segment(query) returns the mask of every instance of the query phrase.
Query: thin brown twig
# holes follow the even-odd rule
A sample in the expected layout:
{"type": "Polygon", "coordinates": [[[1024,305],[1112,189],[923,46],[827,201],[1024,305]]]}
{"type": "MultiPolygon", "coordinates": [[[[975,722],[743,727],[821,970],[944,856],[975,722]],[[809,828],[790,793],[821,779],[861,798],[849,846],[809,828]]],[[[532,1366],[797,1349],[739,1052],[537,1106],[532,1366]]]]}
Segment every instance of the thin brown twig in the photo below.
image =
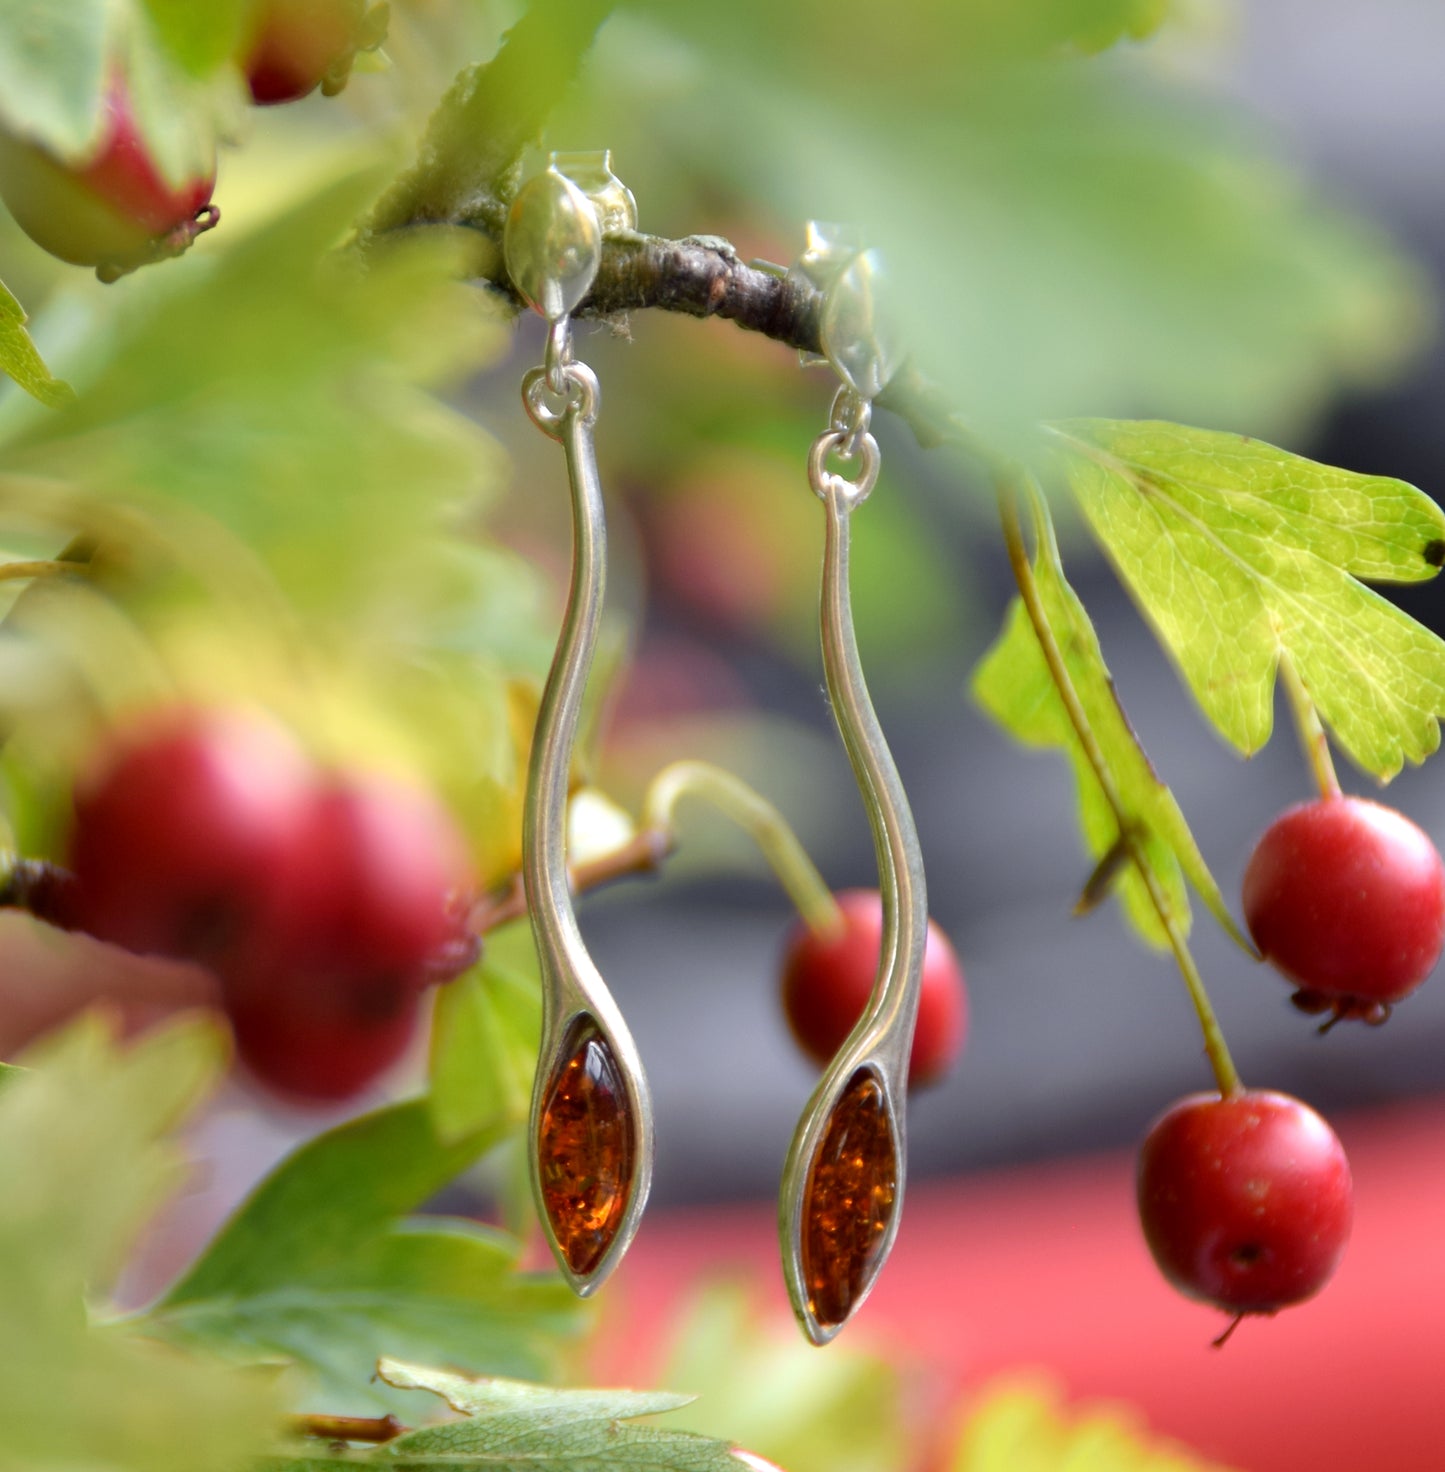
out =
{"type": "Polygon", "coordinates": [[[300,1414],[289,1418],[289,1428],[294,1435],[337,1442],[354,1442],[380,1444],[393,1440],[409,1429],[395,1415],[389,1414],[383,1417],[367,1417],[312,1414],[300,1414]]]}
{"type": "MultiPolygon", "coordinates": [[[[580,893],[623,878],[657,871],[672,847],[671,835],[655,830],[642,830],[626,843],[594,860],[575,866],[569,874],[573,893],[580,893]]],[[[500,889],[482,900],[473,910],[472,926],[481,935],[527,916],[527,904],[520,872],[500,889]]]]}
{"type": "Polygon", "coordinates": [[[64,929],[71,929],[76,881],[74,874],[63,866],[41,859],[15,858],[0,882],[0,909],[16,909],[26,911],[37,918],[64,929]]]}

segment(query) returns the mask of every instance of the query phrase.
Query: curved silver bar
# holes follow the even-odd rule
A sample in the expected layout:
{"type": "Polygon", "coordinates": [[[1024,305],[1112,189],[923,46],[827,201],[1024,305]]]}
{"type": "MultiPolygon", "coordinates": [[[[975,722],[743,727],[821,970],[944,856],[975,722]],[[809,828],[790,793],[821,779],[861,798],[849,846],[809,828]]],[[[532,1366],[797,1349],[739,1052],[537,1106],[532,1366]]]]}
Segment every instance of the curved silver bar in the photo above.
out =
{"type": "Polygon", "coordinates": [[[649,1088],[635,1044],[585,945],[573,907],[567,860],[566,823],[571,756],[601,619],[606,579],[606,531],[593,435],[597,404],[597,381],[585,364],[569,363],[563,368],[569,395],[561,410],[546,406],[548,369],[536,369],[523,380],[524,401],[535,422],[564,446],[572,504],[573,550],[570,588],[561,633],[541,700],[531,754],[523,822],[523,883],[542,973],[543,1026],[529,1125],[531,1176],[539,1217],[562,1272],[578,1295],[589,1296],[615,1268],[636,1232],[650,1186],[653,1154],[653,1120],[649,1088]],[[631,1168],[626,1200],[605,1251],[584,1271],[575,1271],[557,1237],[544,1197],[540,1158],[540,1133],[552,1086],[582,1037],[594,1032],[603,1039],[615,1062],[631,1132],[631,1168]]]}
{"type": "MultiPolygon", "coordinates": [[[[906,1116],[903,1108],[927,928],[926,886],[917,832],[902,783],[867,690],[856,643],[849,588],[849,518],[867,491],[837,476],[818,473],[812,478],[827,512],[821,600],[822,648],[827,686],[838,727],[854,771],[873,832],[884,913],[879,967],[867,1009],[820,1080],[803,1114],[784,1167],[779,1222],[785,1276],[794,1310],[807,1337],[819,1346],[832,1339],[866,1298],[895,1238],[900,1217],[906,1166],[906,1116]],[[806,1281],[803,1246],[811,1170],[839,1105],[862,1070],[878,1085],[896,1163],[889,1218],[842,1319],[836,1322],[819,1320],[806,1281]]],[[[876,444],[864,434],[865,468],[876,474],[876,444]]],[[[837,432],[819,438],[824,451],[837,447],[837,432]]],[[[822,452],[809,463],[821,472],[822,452]]]]}

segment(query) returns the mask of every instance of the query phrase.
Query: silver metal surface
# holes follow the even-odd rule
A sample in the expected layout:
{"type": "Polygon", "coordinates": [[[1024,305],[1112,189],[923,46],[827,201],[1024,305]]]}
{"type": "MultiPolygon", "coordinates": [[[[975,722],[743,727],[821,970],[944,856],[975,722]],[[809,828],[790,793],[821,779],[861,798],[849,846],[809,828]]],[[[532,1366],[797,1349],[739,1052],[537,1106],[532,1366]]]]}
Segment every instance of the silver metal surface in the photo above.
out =
{"type": "MultiPolygon", "coordinates": [[[[566,360],[559,370],[566,387],[565,400],[550,403],[549,368],[534,369],[523,380],[523,400],[535,424],[564,447],[573,513],[573,556],[569,594],[559,640],[541,701],[531,755],[523,823],[523,880],[542,973],[543,1011],[542,1037],[529,1121],[531,1176],[540,1220],[562,1272],[579,1296],[588,1296],[609,1276],[633,1239],[650,1189],[653,1159],[653,1120],[650,1094],[636,1046],[582,939],[572,902],[566,848],[566,823],[571,757],[603,607],[606,572],[606,531],[593,435],[598,406],[598,381],[587,366],[566,360]],[[590,1274],[574,1274],[559,1246],[543,1203],[538,1158],[540,1124],[549,1086],[578,1025],[589,1022],[605,1041],[616,1062],[633,1131],[633,1168],[628,1197],[611,1244],[590,1274]]],[[[558,354],[571,359],[564,342],[558,354]]]]}
{"type": "Polygon", "coordinates": [[[820,322],[820,339],[826,359],[846,384],[866,402],[882,391],[897,368],[898,352],[888,316],[888,279],[881,255],[875,249],[857,253],[830,283],[826,292],[820,322]]]}
{"type": "Polygon", "coordinates": [[[527,302],[554,325],[562,322],[586,296],[601,264],[602,229],[596,210],[585,192],[554,167],[530,179],[518,192],[508,212],[503,239],[503,251],[509,277],[527,302]]]}
{"type": "Polygon", "coordinates": [[[610,149],[580,152],[553,152],[549,158],[549,166],[565,176],[585,194],[595,208],[603,237],[630,234],[637,229],[637,207],[633,193],[613,171],[610,149]]]}
{"type": "Polygon", "coordinates": [[[883,920],[879,967],[866,1011],[824,1073],[804,1111],[787,1156],[780,1195],[779,1224],[785,1278],[795,1313],[807,1337],[818,1346],[831,1340],[844,1325],[819,1323],[811,1304],[803,1268],[802,1240],[811,1168],[837,1106],[860,1069],[868,1072],[879,1086],[895,1152],[896,1178],[891,1213],[874,1261],[849,1309],[850,1318],[867,1296],[892,1246],[901,1216],[906,1169],[906,1088],[927,928],[926,886],[917,832],[903,787],[867,690],[856,643],[849,590],[850,517],[877,480],[878,448],[871,434],[856,431],[865,409],[844,393],[835,404],[832,428],[814,442],[809,458],[809,481],[826,508],[826,529],[821,598],[822,649],[827,687],[835,716],[870,821],[878,863],[883,920]],[[859,476],[853,481],[826,469],[827,457],[844,453],[853,441],[859,476]]]}

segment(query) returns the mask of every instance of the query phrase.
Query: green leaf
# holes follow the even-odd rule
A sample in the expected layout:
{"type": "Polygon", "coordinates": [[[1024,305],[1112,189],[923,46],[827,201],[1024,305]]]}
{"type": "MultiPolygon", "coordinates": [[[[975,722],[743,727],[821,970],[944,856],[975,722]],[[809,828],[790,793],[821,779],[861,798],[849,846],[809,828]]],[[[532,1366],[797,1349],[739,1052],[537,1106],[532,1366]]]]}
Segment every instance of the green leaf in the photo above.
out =
{"type": "Polygon", "coordinates": [[[501,1379],[477,1379],[384,1358],[377,1368],[378,1376],[395,1388],[430,1391],[466,1418],[408,1433],[365,1454],[312,1454],[266,1462],[267,1472],[299,1472],[358,1465],[379,1465],[401,1472],[468,1472],[603,1472],[740,1472],[730,1444],[663,1426],[634,1424],[635,1418],[666,1413],[686,1404],[690,1397],[666,1393],[622,1390],[562,1390],[501,1379]]]}
{"type": "Polygon", "coordinates": [[[41,143],[64,158],[79,157],[95,144],[99,125],[103,67],[112,34],[113,0],[67,0],[62,4],[20,0],[0,0],[0,124],[9,132],[41,143]]]}
{"type": "MultiPolygon", "coordinates": [[[[1227,932],[1245,949],[1251,949],[1235,924],[1170,789],[1158,777],[1123,711],[1088,614],[1064,575],[1057,544],[1040,504],[1033,576],[1045,616],[1128,821],[1141,836],[1143,853],[1172,918],[1186,934],[1192,918],[1184,883],[1186,877],[1227,932]]],[[[1121,836],[1119,824],[1063,702],[1023,599],[1013,600],[1002,633],[974,670],[973,692],[980,705],[1014,737],[1028,746],[1061,750],[1070,762],[1077,788],[1080,825],[1088,852],[1098,865],[1114,852],[1121,836]]],[[[1130,864],[1119,871],[1118,892],[1128,918],[1143,938],[1158,947],[1169,943],[1142,877],[1130,864]]]]}
{"type": "Polygon", "coordinates": [[[0,370],[6,373],[28,393],[41,402],[51,407],[59,407],[73,401],[74,393],[68,384],[51,375],[26,328],[28,318],[16,298],[0,282],[0,370]]]}
{"type": "Polygon", "coordinates": [[[84,1307],[109,1284],[130,1250],[140,1227],[185,1174],[182,1153],[165,1135],[214,1081],[226,1056],[222,1039],[211,1024],[179,1023],[126,1050],[117,1047],[104,1023],[90,1017],[26,1057],[28,1067],[0,1091],[0,1169],[11,1186],[0,1198],[0,1426],[4,1428],[0,1464],[30,1472],[71,1472],[80,1467],[106,1468],[108,1472],[240,1472],[280,1413],[268,1381],[201,1355],[182,1355],[137,1334],[129,1320],[91,1328],[84,1307]]]}
{"type": "Polygon", "coordinates": [[[316,1395],[331,1412],[393,1408],[388,1392],[367,1383],[378,1354],[403,1351],[508,1374],[539,1375],[551,1372],[558,1342],[581,1326],[581,1307],[556,1277],[518,1273],[521,1244],[499,1232],[446,1218],[400,1219],[447,1184],[502,1136],[499,1126],[446,1142],[434,1130],[426,1100],[416,1100],[353,1120],[311,1141],[282,1163],[223,1228],[201,1259],[146,1316],[152,1330],[178,1342],[208,1344],[246,1357],[295,1359],[314,1372],[316,1395]]]}
{"type": "Polygon", "coordinates": [[[1366,771],[1385,782],[1408,761],[1419,763],[1439,746],[1439,715],[1445,711],[1445,643],[1358,580],[1410,583],[1434,577],[1445,557],[1445,514],[1428,497],[1402,481],[1327,467],[1247,437],[1156,422],[1080,420],[1051,425],[1051,435],[1086,518],[1212,723],[1239,751],[1250,755],[1267,741],[1272,729],[1274,680],[1280,660],[1287,657],[1322,719],[1348,754],[1366,771]]]}
{"type": "MultiPolygon", "coordinates": [[[[1022,7],[1011,0],[957,0],[947,5],[912,6],[889,27],[878,26],[874,0],[832,0],[827,27],[818,26],[816,12],[804,7],[777,8],[761,0],[742,0],[730,10],[730,24],[760,31],[766,26],[779,53],[793,59],[817,52],[819,66],[842,69],[857,63],[857,37],[873,25],[870,49],[883,85],[896,84],[911,62],[914,73],[930,74],[941,65],[959,65],[960,57],[977,66],[996,65],[1001,58],[1049,54],[1070,43],[1096,51],[1126,36],[1139,39],[1155,32],[1167,16],[1171,0],[1036,0],[1022,7]],[[931,45],[920,47],[920,34],[930,32],[931,45]]],[[[670,19],[677,13],[669,0],[646,0],[642,6],[670,19]]]]}
{"type": "Polygon", "coordinates": [[[527,1119],[540,1035],[541,1005],[537,977],[510,969],[487,956],[479,968],[440,989],[433,1013],[429,1098],[438,1135],[448,1140],[498,1125],[514,1128],[527,1119]]]}
{"type": "Polygon", "coordinates": [[[141,0],[157,37],[177,63],[195,75],[205,75],[236,55],[252,5],[250,0],[209,0],[204,4],[196,4],[194,0],[141,0]]]}
{"type": "Polygon", "coordinates": [[[216,1237],[201,1258],[163,1298],[161,1308],[208,1298],[254,1294],[351,1261],[358,1242],[368,1242],[449,1182],[490,1147],[497,1135],[490,1132],[443,1145],[434,1133],[425,1101],[413,1100],[358,1117],[320,1135],[295,1151],[260,1185],[216,1237]]]}

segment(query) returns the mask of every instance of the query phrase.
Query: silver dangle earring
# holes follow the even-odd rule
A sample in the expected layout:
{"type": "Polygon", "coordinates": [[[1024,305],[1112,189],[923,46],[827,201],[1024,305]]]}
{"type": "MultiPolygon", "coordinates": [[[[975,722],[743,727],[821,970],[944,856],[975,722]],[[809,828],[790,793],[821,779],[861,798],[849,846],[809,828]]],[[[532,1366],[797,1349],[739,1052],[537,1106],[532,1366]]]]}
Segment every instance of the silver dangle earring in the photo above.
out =
{"type": "Polygon", "coordinates": [[[867,1010],[821,1077],[803,1113],[785,1162],[778,1219],[785,1276],[794,1311],[808,1339],[821,1346],[837,1334],[869,1293],[896,1236],[904,1185],[906,1156],[905,1098],[927,925],[926,889],[917,832],[899,775],[867,691],[855,638],[849,591],[850,518],[876,485],[880,451],[869,429],[872,401],[894,369],[876,319],[879,259],[841,232],[813,224],[799,270],[825,293],[820,335],[825,356],[842,380],[826,431],[815,440],[808,459],[809,483],[824,505],[826,526],[821,595],[821,640],[827,690],[873,831],[883,908],[880,960],[867,1010]],[[830,458],[851,470],[852,477],[828,469],[830,458]]]}
{"type": "Polygon", "coordinates": [[[532,1180],[539,1217],[560,1268],[578,1295],[590,1295],[614,1269],[635,1234],[650,1185],[654,1149],[650,1093],[635,1044],[582,939],[573,905],[565,845],[570,763],[604,601],[607,533],[593,437],[600,395],[594,372],[573,358],[570,315],[586,295],[600,266],[603,236],[636,228],[632,194],[611,173],[607,155],[552,155],[549,168],[521,188],[509,213],[503,241],[507,269],[518,291],[549,323],[544,365],[524,375],[523,402],[535,425],[564,448],[572,506],[573,548],[569,594],[559,640],[541,701],[531,753],[523,822],[523,884],[541,968],[543,1000],[542,1038],[529,1122],[532,1180]]]}

